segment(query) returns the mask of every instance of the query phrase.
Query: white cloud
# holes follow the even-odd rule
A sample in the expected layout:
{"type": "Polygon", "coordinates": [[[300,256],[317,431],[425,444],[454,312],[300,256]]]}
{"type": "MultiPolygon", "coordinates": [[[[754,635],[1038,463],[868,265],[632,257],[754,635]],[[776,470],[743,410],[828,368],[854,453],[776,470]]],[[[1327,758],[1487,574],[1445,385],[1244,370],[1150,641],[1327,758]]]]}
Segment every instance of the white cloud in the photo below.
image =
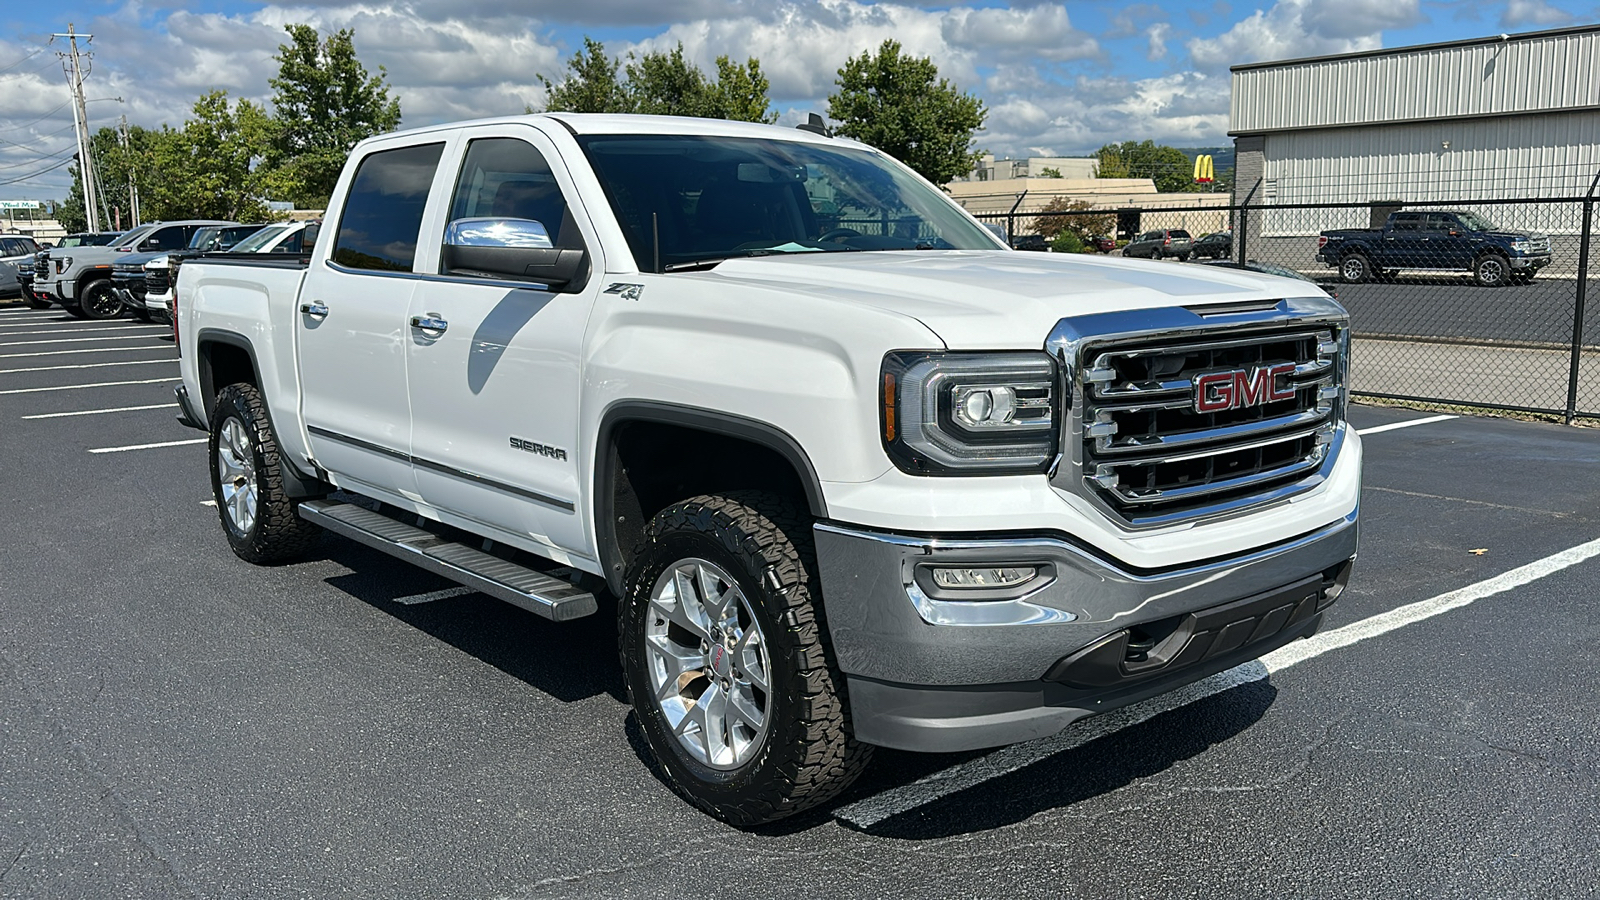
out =
{"type": "Polygon", "coordinates": [[[1424,20],[1418,0],[1279,0],[1268,10],[1257,10],[1214,39],[1191,39],[1187,45],[1195,65],[1213,69],[1244,63],[1376,49],[1382,46],[1382,30],[1416,25],[1424,20]]]}
{"type": "Polygon", "coordinates": [[[1501,27],[1514,28],[1533,26],[1542,27],[1566,25],[1574,21],[1574,17],[1568,13],[1551,6],[1543,0],[1509,0],[1501,18],[1501,27]]]}
{"type": "Polygon", "coordinates": [[[998,8],[982,9],[954,8],[943,16],[941,29],[944,39],[954,46],[1005,56],[1027,55],[1034,58],[1057,61],[1091,58],[1099,53],[1099,47],[1093,37],[1073,27],[1064,5],[1048,5],[1016,10],[998,8]]]}
{"type": "Polygon", "coordinates": [[[1166,42],[1172,31],[1170,24],[1163,22],[1150,26],[1146,31],[1148,43],[1147,58],[1151,60],[1157,60],[1165,57],[1167,52],[1166,42]]]}

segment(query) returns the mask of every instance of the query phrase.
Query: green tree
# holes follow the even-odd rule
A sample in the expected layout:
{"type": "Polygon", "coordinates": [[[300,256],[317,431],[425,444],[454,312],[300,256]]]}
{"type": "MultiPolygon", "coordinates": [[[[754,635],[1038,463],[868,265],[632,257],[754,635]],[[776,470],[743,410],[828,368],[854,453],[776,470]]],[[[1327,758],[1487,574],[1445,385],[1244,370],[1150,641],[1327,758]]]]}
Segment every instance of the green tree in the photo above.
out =
{"type": "Polygon", "coordinates": [[[1151,178],[1159,192],[1194,192],[1200,189],[1193,180],[1193,161],[1179,149],[1165,145],[1156,145],[1150,139],[1142,142],[1129,141],[1102,146],[1095,154],[1097,160],[1096,173],[1099,178],[1151,178]]]}
{"type": "Polygon", "coordinates": [[[1064,178],[1062,171],[1059,168],[1047,167],[1041,170],[1040,176],[1046,178],[1064,178]]]}
{"type": "Polygon", "coordinates": [[[272,197],[293,201],[300,208],[325,207],[351,147],[366,137],[396,129],[402,120],[399,100],[390,98],[383,67],[371,77],[356,56],[351,29],[337,30],[324,41],[315,28],[301,23],[285,26],[291,41],[278,47],[279,74],[269,82],[275,93],[272,99],[274,114],[268,136],[263,182],[272,197]]]}
{"type": "Polygon", "coordinates": [[[774,122],[777,116],[769,111],[768,82],[755,58],[749,58],[742,67],[723,55],[716,60],[717,72],[714,80],[686,59],[681,42],[671,51],[630,55],[626,65],[607,56],[603,44],[586,37],[584,50],[567,61],[567,74],[559,83],[541,75],[537,76],[546,90],[546,111],[658,114],[764,122],[774,122]]]}
{"type": "Polygon", "coordinates": [[[1115,215],[1108,213],[1089,214],[1094,205],[1084,200],[1072,200],[1066,197],[1054,197],[1028,225],[1033,232],[1054,239],[1070,234],[1078,246],[1089,244],[1094,236],[1110,234],[1115,228],[1115,215]]]}
{"type": "Polygon", "coordinates": [[[974,135],[982,126],[987,113],[983,103],[973,95],[963,93],[946,79],[939,78],[936,65],[929,59],[902,54],[900,43],[886,39],[877,51],[849,59],[837,74],[838,91],[829,97],[829,116],[840,123],[835,129],[838,133],[861,140],[901,160],[932,183],[942,185],[970,171],[982,155],[972,147],[974,135]]]}
{"type": "Polygon", "coordinates": [[[543,75],[535,76],[546,90],[545,110],[590,113],[621,113],[633,111],[633,101],[619,79],[620,62],[606,55],[603,44],[586,36],[584,40],[584,50],[575,54],[567,63],[567,74],[561,81],[555,82],[543,75]]]}
{"type": "Polygon", "coordinates": [[[262,174],[256,167],[266,150],[272,123],[263,107],[242,99],[231,106],[225,90],[206,93],[194,103],[194,116],[179,129],[164,129],[148,148],[150,176],[141,194],[145,219],[211,218],[238,221],[262,221],[268,216],[262,197],[262,174]]]}

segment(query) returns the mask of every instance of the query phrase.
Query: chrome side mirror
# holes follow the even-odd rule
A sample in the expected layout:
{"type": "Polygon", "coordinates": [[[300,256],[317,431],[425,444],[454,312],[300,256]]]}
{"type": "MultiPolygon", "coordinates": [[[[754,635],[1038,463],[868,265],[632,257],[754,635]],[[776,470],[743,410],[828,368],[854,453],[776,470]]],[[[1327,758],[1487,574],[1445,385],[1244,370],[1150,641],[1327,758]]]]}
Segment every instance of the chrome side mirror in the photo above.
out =
{"type": "Polygon", "coordinates": [[[515,218],[476,217],[453,220],[445,229],[442,258],[444,274],[503,279],[516,279],[544,284],[555,290],[573,291],[581,288],[587,277],[587,255],[585,249],[555,248],[544,224],[535,220],[515,218]]]}

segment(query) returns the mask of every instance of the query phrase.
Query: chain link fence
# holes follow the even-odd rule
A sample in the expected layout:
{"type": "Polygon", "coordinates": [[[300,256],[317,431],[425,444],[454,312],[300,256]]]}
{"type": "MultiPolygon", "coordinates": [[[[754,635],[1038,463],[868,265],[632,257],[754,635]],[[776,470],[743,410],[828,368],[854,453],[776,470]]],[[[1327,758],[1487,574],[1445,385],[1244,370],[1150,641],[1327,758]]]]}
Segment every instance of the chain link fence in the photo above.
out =
{"type": "Polygon", "coordinates": [[[1356,395],[1558,415],[1568,420],[1600,417],[1600,310],[1593,301],[1600,299],[1600,248],[1594,248],[1597,175],[1585,196],[1359,203],[1240,205],[1204,211],[1219,218],[1214,232],[1195,228],[1195,208],[1113,210],[979,215],[1019,249],[1046,249],[1065,230],[1084,240],[1066,243],[1123,255],[1144,257],[1163,264],[1241,266],[1313,282],[1333,294],[1350,311],[1352,327],[1351,388],[1356,395]]]}

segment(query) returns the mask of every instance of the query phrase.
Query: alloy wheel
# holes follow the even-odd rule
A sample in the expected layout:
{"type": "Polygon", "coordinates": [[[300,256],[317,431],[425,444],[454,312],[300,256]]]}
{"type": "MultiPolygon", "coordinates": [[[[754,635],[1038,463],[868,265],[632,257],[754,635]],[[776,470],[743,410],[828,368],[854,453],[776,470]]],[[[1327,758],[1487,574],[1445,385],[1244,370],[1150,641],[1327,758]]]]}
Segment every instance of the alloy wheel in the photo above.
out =
{"type": "Polygon", "coordinates": [[[687,558],[670,565],[657,580],[651,593],[644,634],[646,663],[652,698],[682,750],[691,758],[714,769],[731,770],[746,764],[759,751],[769,730],[771,711],[771,670],[768,646],[745,594],[726,571],[705,559],[687,558]]]}
{"type": "Polygon", "coordinates": [[[247,428],[236,418],[229,417],[223,424],[218,442],[216,464],[221,492],[220,503],[231,524],[240,534],[249,534],[257,519],[258,493],[254,449],[247,428]]]}

